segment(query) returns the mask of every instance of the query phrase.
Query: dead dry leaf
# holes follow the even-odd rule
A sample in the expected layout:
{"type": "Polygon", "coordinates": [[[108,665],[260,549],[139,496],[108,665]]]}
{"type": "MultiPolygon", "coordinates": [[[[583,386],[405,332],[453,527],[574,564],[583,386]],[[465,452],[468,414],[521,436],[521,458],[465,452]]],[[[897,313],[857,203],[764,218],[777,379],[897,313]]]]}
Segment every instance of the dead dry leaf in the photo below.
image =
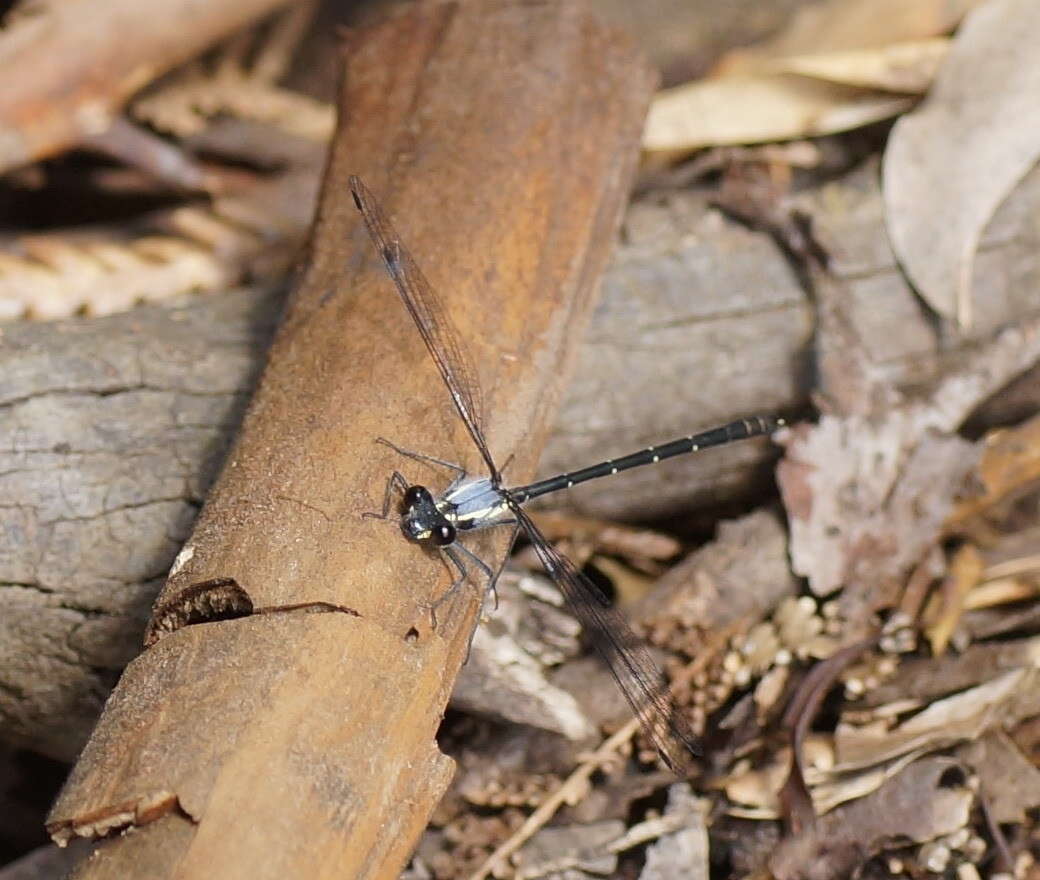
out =
{"type": "Polygon", "coordinates": [[[1002,607],[969,611],[964,616],[962,623],[963,630],[972,641],[995,638],[1004,635],[1027,632],[1036,632],[1040,627],[1040,603],[1030,602],[1013,609],[1002,607]]]}
{"type": "MultiPolygon", "coordinates": [[[[806,757],[805,778],[810,787],[813,808],[817,816],[822,816],[844,803],[864,797],[874,792],[889,779],[899,774],[907,765],[921,757],[923,752],[911,752],[884,763],[851,771],[834,772],[833,738],[816,735],[806,741],[803,751],[806,757]]],[[[791,753],[785,748],[778,751],[769,764],[763,768],[743,772],[727,782],[725,789],[729,799],[740,806],[732,806],[726,811],[729,815],[758,820],[769,820],[781,818],[779,794],[787,774],[791,753]]]]}
{"type": "Polygon", "coordinates": [[[331,136],[335,121],[335,107],[305,95],[258,80],[245,71],[229,67],[211,75],[193,68],[158,92],[144,96],[135,102],[133,108],[135,115],[161,130],[185,137],[195,134],[204,129],[210,119],[222,113],[232,114],[237,118],[268,124],[296,136],[326,144],[331,136]]]}
{"type": "Polygon", "coordinates": [[[852,876],[856,867],[871,856],[896,842],[924,842],[955,831],[967,823],[974,796],[967,784],[967,775],[962,766],[949,758],[931,757],[914,762],[872,794],[837,809],[822,817],[806,832],[782,841],[770,859],[770,867],[777,880],[825,880],[852,876]]]}
{"type": "Polygon", "coordinates": [[[1035,49],[1040,40],[1040,6],[1031,0],[991,0],[967,16],[926,102],[917,110],[898,121],[889,140],[882,172],[888,228],[894,251],[916,288],[933,309],[963,326],[970,326],[972,315],[970,296],[974,259],[981,234],[1000,202],[1040,157],[1040,56],[1035,49]]]}
{"type": "Polygon", "coordinates": [[[932,703],[902,723],[893,725],[889,723],[890,712],[883,706],[876,710],[877,720],[871,723],[852,725],[843,720],[838,725],[835,735],[837,761],[836,770],[854,770],[888,761],[910,752],[943,748],[962,741],[970,741],[1003,724],[1009,724],[1040,711],[1040,694],[1036,694],[1040,670],[1030,667],[1010,670],[983,684],[932,703]]]}
{"type": "Polygon", "coordinates": [[[1031,666],[1040,666],[1040,635],[1006,642],[996,642],[973,645],[960,654],[951,654],[941,658],[923,657],[904,659],[891,677],[865,695],[860,704],[868,711],[864,717],[882,714],[882,706],[903,703],[906,708],[899,710],[904,712],[918,707],[922,704],[981,684],[1010,669],[1031,666]]]}
{"type": "MultiPolygon", "coordinates": [[[[961,501],[951,515],[948,526],[953,528],[999,501],[1011,493],[1026,486],[1040,478],[1040,416],[1036,416],[1013,428],[993,431],[983,439],[983,452],[973,481],[979,489],[961,501]]],[[[986,570],[984,577],[993,578],[1018,573],[1022,569],[1006,570],[998,571],[986,570]]]]}
{"type": "Polygon", "coordinates": [[[846,620],[867,622],[872,611],[893,604],[907,576],[939,539],[982,450],[953,433],[979,404],[1036,361],[1040,353],[1040,324],[1024,324],[1001,332],[938,385],[928,399],[908,401],[870,379],[860,396],[867,402],[845,416],[825,414],[815,426],[795,426],[781,441],[788,449],[776,472],[791,529],[791,560],[795,572],[808,578],[811,591],[822,597],[844,587],[838,603],[846,620]]]}
{"type": "Polygon", "coordinates": [[[787,73],[751,76],[729,76],[686,84],[661,91],[652,101],[644,131],[643,150],[651,154],[682,154],[705,147],[756,143],[828,134],[852,129],[899,114],[912,106],[915,99],[880,91],[866,90],[787,73]]]}
{"type": "Polygon", "coordinates": [[[839,0],[804,9],[785,32],[762,46],[728,53],[708,78],[661,91],[652,102],[644,134],[644,148],[649,164],[659,165],[705,147],[751,144],[818,136],[849,130],[903,113],[914,104],[913,97],[927,90],[947,50],[947,40],[942,38],[977,0],[942,2],[938,0],[839,0]]]}
{"type": "Polygon", "coordinates": [[[665,835],[647,849],[646,862],[638,880],[667,880],[680,876],[689,880],[710,880],[709,861],[710,845],[706,818],[710,810],[710,801],[697,799],[687,783],[678,783],[669,789],[668,803],[665,809],[664,818],[678,815],[684,817],[684,825],[676,831],[665,835]]]}
{"type": "Polygon", "coordinates": [[[929,641],[933,657],[944,654],[956,627],[965,609],[967,595],[979,583],[983,570],[983,559],[977,548],[970,543],[959,548],[951,560],[948,574],[938,592],[934,594],[924,614],[925,633],[929,641]]]}
{"type": "Polygon", "coordinates": [[[796,428],[784,442],[788,450],[778,469],[778,479],[791,519],[791,558],[796,573],[808,577],[812,592],[823,597],[845,584],[841,602],[848,618],[859,619],[863,606],[880,607],[895,597],[887,594],[936,539],[954,504],[958,487],[971,470],[976,456],[970,444],[955,436],[943,436],[928,428],[929,414],[917,407],[893,409],[881,420],[851,416],[846,418],[824,415],[815,427],[796,428]]]}
{"type": "Polygon", "coordinates": [[[265,31],[243,33],[228,41],[203,65],[200,61],[185,66],[164,80],[158,87],[135,100],[131,109],[135,116],[162,131],[185,137],[202,131],[213,117],[223,114],[267,124],[297,136],[326,144],[331,136],[335,120],[335,107],[302,94],[275,85],[289,69],[292,58],[317,11],[317,2],[307,0],[292,5],[265,31]]]}
{"type": "Polygon", "coordinates": [[[860,49],[783,57],[764,65],[764,72],[790,73],[859,88],[910,94],[921,94],[929,88],[940,65],[948,52],[949,40],[943,37],[923,41],[898,43],[875,49],[860,49]]]}
{"type": "MultiPolygon", "coordinates": [[[[762,764],[751,765],[746,762],[740,762],[734,771],[719,782],[731,804],[727,812],[731,815],[759,819],[775,819],[781,816],[781,791],[790,773],[792,754],[790,746],[781,746],[773,752],[768,754],[762,764]]],[[[833,737],[828,734],[809,733],[801,744],[802,764],[806,780],[817,781],[827,776],[834,763],[833,737]]]]}
{"type": "Polygon", "coordinates": [[[998,730],[958,749],[955,755],[975,770],[983,794],[995,821],[1001,823],[1025,822],[1026,812],[1040,805],[1040,771],[1020,750],[1016,743],[1002,731],[998,730]]]}
{"type": "Polygon", "coordinates": [[[217,257],[209,247],[187,238],[148,236],[132,242],[78,241],[54,235],[27,237],[19,242],[23,254],[0,253],[0,320],[9,320],[25,316],[45,320],[67,317],[80,311],[93,315],[104,315],[125,310],[138,302],[153,301],[192,291],[219,289],[237,281],[241,272],[217,257]]]}
{"type": "Polygon", "coordinates": [[[923,40],[949,33],[969,10],[983,0],[824,0],[824,2],[802,6],[786,28],[769,41],[751,48],[736,50],[727,54],[716,68],[716,73],[748,72],[779,58],[828,51],[840,51],[882,47],[897,43],[923,40]]]}
{"type": "Polygon", "coordinates": [[[273,129],[230,121],[211,131],[212,143],[232,140],[240,157],[264,155],[279,170],[241,180],[234,191],[214,198],[205,208],[201,203],[188,203],[153,212],[136,224],[133,233],[103,225],[22,236],[9,240],[0,254],[0,321],[24,317],[47,320],[78,314],[108,315],[142,302],[152,302],[183,294],[221,290],[243,281],[282,277],[297,253],[311,218],[325,150],[320,144],[289,137],[273,129]]]}
{"type": "Polygon", "coordinates": [[[1015,578],[997,578],[980,584],[968,593],[964,601],[964,611],[969,611],[992,608],[1036,598],[1040,593],[1040,587],[1036,582],[1015,578]]]}
{"type": "Polygon", "coordinates": [[[844,803],[865,797],[879,789],[886,781],[899,774],[909,764],[921,757],[922,751],[908,753],[888,762],[850,772],[834,772],[833,766],[822,772],[806,775],[811,787],[813,804],[818,816],[824,815],[844,803]]]}
{"type": "Polygon", "coordinates": [[[517,855],[519,865],[516,876],[528,880],[562,872],[574,872],[573,876],[582,877],[589,875],[609,875],[616,870],[617,856],[609,850],[609,844],[625,832],[625,825],[616,819],[587,825],[568,825],[542,829],[529,840],[517,855]]]}

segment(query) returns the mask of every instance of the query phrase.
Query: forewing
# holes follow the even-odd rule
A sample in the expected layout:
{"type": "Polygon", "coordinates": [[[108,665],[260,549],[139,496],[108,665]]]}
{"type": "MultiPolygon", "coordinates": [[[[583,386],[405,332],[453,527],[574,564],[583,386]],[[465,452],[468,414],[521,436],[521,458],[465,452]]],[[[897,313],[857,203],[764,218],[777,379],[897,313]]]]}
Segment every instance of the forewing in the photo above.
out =
{"type": "Polygon", "coordinates": [[[455,406],[489,469],[492,478],[498,483],[499,474],[484,438],[484,405],[475,367],[441,299],[425,277],[374,197],[357,176],[351,176],[349,182],[356,205],[397,289],[449,391],[455,406]]]}

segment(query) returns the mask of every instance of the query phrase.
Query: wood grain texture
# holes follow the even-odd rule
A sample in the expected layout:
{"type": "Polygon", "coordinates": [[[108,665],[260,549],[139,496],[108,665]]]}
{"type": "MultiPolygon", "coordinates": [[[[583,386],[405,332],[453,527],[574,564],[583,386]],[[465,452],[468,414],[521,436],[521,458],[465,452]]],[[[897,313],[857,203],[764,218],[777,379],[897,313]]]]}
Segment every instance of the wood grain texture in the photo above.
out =
{"type": "MultiPolygon", "coordinates": [[[[450,582],[444,566],[403,541],[392,525],[359,518],[380,505],[386,475],[395,467],[428,480],[432,476],[372,442],[378,435],[473,466],[478,461],[363,229],[345,186],[348,173],[359,173],[377,193],[472,346],[487,391],[490,444],[502,462],[516,450],[510,473],[522,479],[533,470],[572,352],[566,343],[580,334],[623,211],[653,77],[628,42],[599,25],[578,5],[562,2],[422,3],[352,39],[341,101],[341,121],[326,173],[310,253],[235,444],[155,607],[163,611],[150,648],[129,666],[52,812],[48,828],[59,836],[123,826],[192,819],[195,828],[173,849],[156,842],[154,859],[115,840],[83,869],[83,877],[105,876],[121,864],[127,877],[396,877],[450,775],[450,762],[437,752],[434,736],[475,621],[478,591],[461,591],[432,628],[428,607],[450,582]],[[235,619],[221,621],[205,591],[213,583],[234,600],[235,619]]],[[[501,555],[504,535],[479,545],[489,560],[501,555]]]]}

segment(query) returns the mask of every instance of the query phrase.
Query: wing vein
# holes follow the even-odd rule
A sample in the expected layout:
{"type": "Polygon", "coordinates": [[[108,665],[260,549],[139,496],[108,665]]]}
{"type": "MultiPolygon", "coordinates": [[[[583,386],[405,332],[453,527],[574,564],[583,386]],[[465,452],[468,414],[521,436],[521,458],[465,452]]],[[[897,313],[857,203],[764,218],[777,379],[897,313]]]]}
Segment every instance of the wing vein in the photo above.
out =
{"type": "Polygon", "coordinates": [[[453,403],[489,470],[491,478],[497,485],[502,479],[484,438],[484,402],[475,367],[443,302],[421,271],[373,195],[357,176],[351,176],[349,183],[356,205],[396,287],[450,393],[453,403]]]}
{"type": "Polygon", "coordinates": [[[680,774],[689,763],[691,754],[701,754],[697,739],[683,717],[676,710],[660,672],[646,645],[631,629],[623,617],[609,602],[599,589],[547,540],[528,515],[516,502],[510,505],[519,523],[527,534],[542,564],[555,582],[595,648],[603,658],[646,733],[670,768],[680,774]]]}

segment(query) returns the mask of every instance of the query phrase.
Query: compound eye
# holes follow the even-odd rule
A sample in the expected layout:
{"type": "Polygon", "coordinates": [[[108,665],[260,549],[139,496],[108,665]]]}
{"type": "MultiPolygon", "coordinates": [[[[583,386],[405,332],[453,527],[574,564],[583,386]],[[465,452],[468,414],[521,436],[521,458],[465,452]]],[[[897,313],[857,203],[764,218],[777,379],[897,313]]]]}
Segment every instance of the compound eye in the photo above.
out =
{"type": "Polygon", "coordinates": [[[456,530],[452,525],[445,523],[435,528],[432,535],[432,542],[437,546],[447,546],[455,542],[456,536],[456,530]]]}
{"type": "Polygon", "coordinates": [[[429,494],[428,490],[421,486],[411,486],[405,492],[403,498],[404,506],[410,508],[420,504],[429,498],[429,494]]]}

